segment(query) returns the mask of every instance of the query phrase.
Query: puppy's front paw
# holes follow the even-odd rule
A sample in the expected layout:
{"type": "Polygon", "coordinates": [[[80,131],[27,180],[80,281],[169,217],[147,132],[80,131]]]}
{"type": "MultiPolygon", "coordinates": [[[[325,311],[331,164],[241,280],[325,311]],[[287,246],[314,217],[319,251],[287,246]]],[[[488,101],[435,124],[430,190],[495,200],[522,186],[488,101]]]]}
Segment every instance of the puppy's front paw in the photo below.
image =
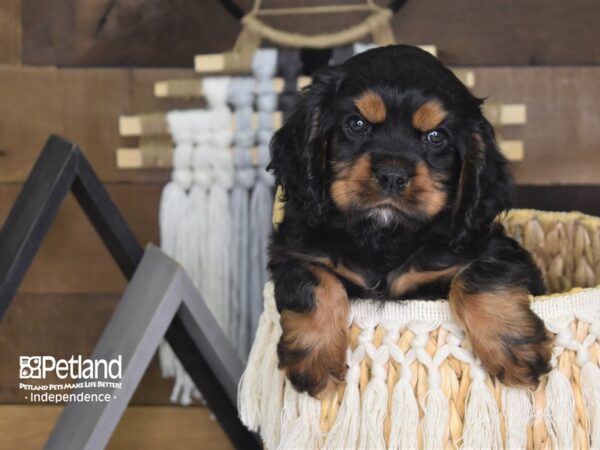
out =
{"type": "Polygon", "coordinates": [[[543,322],[529,307],[529,301],[526,292],[515,290],[507,292],[497,292],[462,295],[459,302],[455,301],[452,306],[459,321],[463,323],[473,347],[473,351],[490,374],[508,386],[533,387],[539,385],[540,377],[550,371],[550,362],[552,351],[553,338],[546,330],[543,322]]]}
{"type": "Polygon", "coordinates": [[[501,324],[497,330],[490,330],[489,336],[484,339],[477,339],[473,342],[475,354],[480,358],[484,366],[490,374],[496,376],[504,385],[524,387],[536,387],[539,383],[540,377],[550,371],[550,361],[552,353],[553,338],[546,332],[543,322],[531,311],[530,317],[517,319],[522,330],[509,330],[513,327],[508,324],[501,324]]]}
{"type": "Polygon", "coordinates": [[[335,387],[336,383],[344,379],[346,372],[345,356],[348,343],[347,336],[347,330],[334,322],[327,324],[315,317],[316,312],[304,314],[285,310],[282,314],[281,321],[283,332],[278,345],[279,368],[283,370],[287,377],[298,391],[305,392],[314,397],[325,393],[335,387]]]}

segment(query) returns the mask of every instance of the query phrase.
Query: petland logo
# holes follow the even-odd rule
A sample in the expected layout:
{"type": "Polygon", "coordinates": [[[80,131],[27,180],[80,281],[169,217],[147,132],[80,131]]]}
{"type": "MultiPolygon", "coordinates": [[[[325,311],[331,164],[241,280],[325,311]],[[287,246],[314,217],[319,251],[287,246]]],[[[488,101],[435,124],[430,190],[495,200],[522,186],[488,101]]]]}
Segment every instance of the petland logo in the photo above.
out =
{"type": "Polygon", "coordinates": [[[20,379],[45,379],[49,374],[53,373],[60,379],[64,379],[69,378],[83,380],[92,380],[105,379],[120,380],[122,376],[122,355],[109,361],[102,359],[83,359],[81,355],[76,356],[71,356],[70,359],[57,359],[52,356],[20,356],[20,368],[19,373],[20,379]]]}

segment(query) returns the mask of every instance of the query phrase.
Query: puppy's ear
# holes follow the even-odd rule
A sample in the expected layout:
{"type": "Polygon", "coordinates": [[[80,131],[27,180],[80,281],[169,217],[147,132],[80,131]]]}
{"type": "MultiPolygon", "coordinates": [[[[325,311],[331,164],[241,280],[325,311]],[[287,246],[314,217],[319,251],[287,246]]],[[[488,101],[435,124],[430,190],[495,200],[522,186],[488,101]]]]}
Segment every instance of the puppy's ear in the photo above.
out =
{"type": "Polygon", "coordinates": [[[472,127],[463,156],[462,166],[453,213],[453,238],[450,245],[456,252],[465,249],[472,241],[484,236],[490,231],[490,225],[499,213],[511,207],[511,201],[513,186],[513,181],[506,159],[501,153],[496,142],[493,128],[489,122],[481,116],[472,127]]]}
{"type": "Polygon", "coordinates": [[[326,154],[327,138],[332,120],[331,105],[343,76],[343,69],[338,66],[328,68],[314,75],[312,84],[302,92],[300,98],[282,128],[276,132],[271,142],[271,162],[268,168],[274,171],[276,182],[283,187],[285,201],[294,203],[297,208],[306,213],[309,224],[313,225],[323,221],[324,206],[326,154]]]}

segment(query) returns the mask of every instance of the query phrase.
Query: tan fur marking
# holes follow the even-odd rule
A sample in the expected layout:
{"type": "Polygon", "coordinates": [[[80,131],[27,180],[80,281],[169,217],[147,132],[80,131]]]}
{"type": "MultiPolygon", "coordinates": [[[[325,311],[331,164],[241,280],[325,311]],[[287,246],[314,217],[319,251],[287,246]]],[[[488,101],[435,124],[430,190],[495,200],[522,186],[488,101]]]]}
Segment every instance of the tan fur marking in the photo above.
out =
{"type": "Polygon", "coordinates": [[[367,284],[365,279],[362,275],[358,273],[353,271],[344,265],[342,264],[338,264],[331,269],[337,274],[358,286],[365,288],[367,288],[367,284]]]}
{"type": "Polygon", "coordinates": [[[447,113],[438,101],[428,101],[419,107],[413,115],[412,123],[415,128],[423,132],[432,130],[439,126],[446,116],[447,113]]]}
{"type": "Polygon", "coordinates": [[[529,307],[529,299],[526,291],[518,288],[472,294],[467,292],[460,276],[453,281],[450,292],[450,306],[456,320],[463,325],[471,342],[474,352],[481,360],[486,369],[493,375],[498,376],[504,384],[516,386],[533,386],[537,381],[529,365],[541,359],[548,361],[551,355],[552,341],[549,336],[544,342],[536,342],[532,340],[536,333],[537,318],[529,307]],[[507,345],[511,353],[506,353],[507,345]],[[525,342],[519,345],[514,342],[525,342]],[[505,343],[505,339],[513,339],[505,343]]]}
{"type": "Polygon", "coordinates": [[[432,217],[439,212],[445,206],[447,198],[447,194],[442,188],[440,182],[433,177],[427,166],[424,162],[417,162],[415,169],[415,173],[411,179],[406,193],[406,197],[409,202],[417,204],[419,208],[424,210],[428,216],[432,217]]]}
{"type": "Polygon", "coordinates": [[[316,395],[335,386],[335,381],[343,380],[346,371],[345,356],[348,343],[348,334],[347,321],[349,309],[347,294],[342,284],[335,276],[324,269],[312,268],[320,283],[314,290],[315,300],[315,307],[311,312],[301,313],[283,309],[281,316],[282,335],[281,340],[287,353],[293,354],[302,354],[302,358],[291,359],[291,364],[282,366],[288,377],[301,376],[310,380],[311,387],[309,391],[310,395],[316,395]]]}
{"type": "Polygon", "coordinates": [[[321,256],[316,256],[297,253],[291,253],[296,257],[306,262],[320,264],[326,267],[342,277],[361,287],[367,288],[367,283],[363,275],[352,270],[342,263],[338,263],[334,265],[329,257],[321,256]]]}
{"type": "Polygon", "coordinates": [[[410,271],[403,273],[398,276],[391,274],[391,281],[389,282],[390,292],[393,296],[400,296],[409,292],[419,287],[445,279],[449,279],[455,275],[459,271],[461,267],[457,266],[449,266],[451,267],[436,271],[416,271],[412,269],[410,271]]]}
{"type": "Polygon", "coordinates": [[[373,177],[371,169],[371,162],[369,154],[364,154],[351,164],[339,164],[335,169],[337,173],[334,181],[331,187],[332,198],[338,207],[343,210],[348,208],[359,201],[360,197],[373,188],[373,177]]]}
{"type": "Polygon", "coordinates": [[[363,116],[365,118],[371,123],[375,124],[384,122],[386,118],[386,109],[383,100],[379,94],[369,90],[364,93],[355,101],[355,105],[363,116]]]}

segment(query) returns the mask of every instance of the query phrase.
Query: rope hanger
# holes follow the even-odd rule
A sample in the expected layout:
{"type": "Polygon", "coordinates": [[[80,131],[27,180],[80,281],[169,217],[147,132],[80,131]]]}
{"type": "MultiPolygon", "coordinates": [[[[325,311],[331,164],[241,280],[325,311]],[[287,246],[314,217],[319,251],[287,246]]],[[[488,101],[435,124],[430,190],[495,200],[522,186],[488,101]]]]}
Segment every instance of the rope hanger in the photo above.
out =
{"type": "MultiPolygon", "coordinates": [[[[243,9],[239,7],[235,0],[220,0],[225,9],[232,15],[235,19],[240,20],[247,14],[243,9]]],[[[394,13],[396,13],[406,2],[406,0],[392,0],[386,7],[394,13]]],[[[364,8],[364,5],[350,5],[352,6],[356,6],[364,8]]],[[[315,8],[321,8],[319,7],[312,7],[315,8]]],[[[299,7],[295,9],[300,9],[299,7]]]]}
{"type": "MultiPolygon", "coordinates": [[[[395,39],[391,24],[392,17],[406,2],[406,0],[392,0],[385,9],[373,0],[367,0],[362,4],[321,5],[312,7],[279,8],[261,9],[262,0],[255,0],[252,9],[247,13],[238,6],[234,0],[220,0],[223,5],[243,26],[232,50],[222,53],[214,54],[196,55],[194,65],[197,73],[217,73],[244,74],[250,71],[253,55],[260,46],[263,39],[268,40],[280,47],[295,48],[310,51],[319,51],[342,47],[362,41],[365,36],[370,35],[373,43],[378,46],[394,45],[395,39]],[[362,10],[371,12],[361,22],[337,32],[313,35],[287,32],[265,24],[262,19],[265,16],[274,16],[312,14],[326,14],[362,10]]],[[[419,47],[437,57],[435,46],[425,45],[419,47]]]]}
{"type": "Polygon", "coordinates": [[[374,0],[367,0],[362,4],[323,5],[309,7],[261,8],[262,0],[254,0],[252,9],[246,13],[232,0],[220,0],[226,9],[242,23],[242,29],[232,50],[221,55],[200,55],[196,57],[196,67],[199,72],[210,72],[247,73],[251,67],[253,54],[260,46],[262,39],[267,40],[281,47],[296,48],[324,49],[346,45],[360,40],[369,35],[374,43],[381,46],[394,44],[395,40],[391,25],[391,19],[396,11],[404,4],[406,0],[394,0],[386,7],[382,7],[376,4],[374,0]],[[337,32],[312,35],[293,33],[278,29],[264,23],[263,18],[267,16],[301,15],[312,14],[329,14],[356,11],[369,11],[368,16],[358,23],[337,32]]]}
{"type": "Polygon", "coordinates": [[[302,47],[309,48],[327,48],[345,45],[360,39],[371,33],[374,42],[380,45],[386,45],[395,43],[393,33],[390,26],[390,21],[393,16],[392,10],[379,6],[372,0],[366,0],[366,4],[353,4],[331,5],[308,7],[261,9],[262,0],[255,0],[251,11],[241,19],[244,29],[249,31],[263,38],[282,46],[298,48],[302,47]],[[297,33],[292,33],[274,28],[261,21],[260,16],[307,14],[325,14],[346,12],[369,11],[370,15],[357,24],[337,32],[313,35],[308,35],[297,33]]]}

